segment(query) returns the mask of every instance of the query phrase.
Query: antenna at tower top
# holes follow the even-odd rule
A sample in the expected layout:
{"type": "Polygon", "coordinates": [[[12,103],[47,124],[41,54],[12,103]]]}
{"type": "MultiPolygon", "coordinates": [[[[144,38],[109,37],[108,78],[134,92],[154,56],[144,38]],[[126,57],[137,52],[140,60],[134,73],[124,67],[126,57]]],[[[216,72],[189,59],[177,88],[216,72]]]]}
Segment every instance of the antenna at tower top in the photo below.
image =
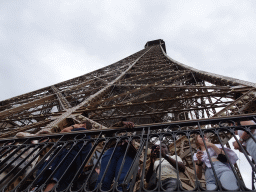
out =
{"type": "Polygon", "coordinates": [[[165,52],[166,54],[166,50],[165,43],[162,39],[158,39],[156,40],[149,41],[145,44],[145,48],[147,48],[151,46],[157,45],[161,45],[165,52]]]}

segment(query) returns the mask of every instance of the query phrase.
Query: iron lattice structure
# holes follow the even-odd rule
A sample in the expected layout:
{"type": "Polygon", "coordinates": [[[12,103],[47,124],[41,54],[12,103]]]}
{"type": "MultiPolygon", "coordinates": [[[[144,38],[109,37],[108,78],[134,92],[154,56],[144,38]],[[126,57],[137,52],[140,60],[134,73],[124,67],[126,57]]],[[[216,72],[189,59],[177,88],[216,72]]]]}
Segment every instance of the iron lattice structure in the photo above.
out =
{"type": "MultiPolygon", "coordinates": [[[[142,171],[146,169],[147,148],[157,142],[163,142],[167,144],[172,152],[180,156],[186,166],[186,171],[180,176],[183,189],[191,190],[196,187],[200,190],[196,179],[192,160],[192,156],[195,146],[192,142],[194,133],[202,133],[206,130],[210,130],[210,136],[213,142],[229,146],[228,140],[234,136],[234,127],[228,128],[222,125],[230,121],[235,121],[239,119],[255,119],[254,114],[256,110],[256,84],[195,69],[171,59],[166,53],[165,43],[162,39],[147,42],[144,49],[113,64],[92,72],[48,87],[2,101],[0,103],[1,159],[7,155],[6,150],[21,150],[22,147],[17,148],[17,143],[27,146],[27,139],[12,139],[18,132],[39,133],[45,130],[49,130],[53,133],[57,133],[65,127],[69,126],[76,122],[87,120],[93,124],[93,131],[91,131],[94,147],[82,165],[94,164],[102,155],[105,145],[99,142],[107,141],[107,131],[115,132],[110,126],[124,118],[135,123],[137,136],[130,136],[129,140],[136,140],[141,146],[138,150],[137,156],[145,155],[140,160],[142,171]]],[[[77,134],[69,137],[62,134],[46,136],[58,142],[55,144],[50,141],[47,145],[51,152],[56,150],[56,146],[69,139],[73,141],[77,140],[77,134]]],[[[38,166],[35,166],[31,173],[15,185],[14,190],[25,189],[23,184],[29,182],[29,178],[38,166]]],[[[1,188],[6,190],[21,175],[17,175],[1,188]]],[[[236,164],[233,168],[237,178],[243,179],[236,164]]],[[[0,164],[1,174],[6,168],[7,159],[0,164]]],[[[139,188],[141,182],[133,180],[133,187],[139,188]]],[[[38,145],[34,152],[40,154],[42,145],[38,145]]],[[[205,181],[200,181],[203,187],[205,181]]],[[[49,152],[42,159],[46,159],[49,152]]],[[[139,161],[133,164],[138,166],[139,161]]],[[[247,189],[241,187],[242,191],[247,189]]],[[[248,127],[246,130],[251,133],[248,127]]]]}

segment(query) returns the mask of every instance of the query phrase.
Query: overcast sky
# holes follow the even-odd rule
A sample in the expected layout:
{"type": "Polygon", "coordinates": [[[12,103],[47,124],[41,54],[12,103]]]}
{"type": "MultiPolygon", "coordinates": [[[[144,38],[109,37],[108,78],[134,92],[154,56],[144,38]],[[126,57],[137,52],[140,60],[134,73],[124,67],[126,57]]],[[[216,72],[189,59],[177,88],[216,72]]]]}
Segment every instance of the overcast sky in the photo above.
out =
{"type": "Polygon", "coordinates": [[[255,33],[256,29],[256,1],[226,0],[215,1],[205,0],[187,0],[145,1],[133,0],[124,1],[118,0],[114,1],[80,0],[42,0],[20,1],[2,0],[0,4],[0,83],[1,92],[0,100],[2,100],[57,83],[84,74],[115,62],[142,49],[147,41],[158,39],[162,39],[166,42],[167,54],[173,59],[198,69],[233,77],[249,81],[256,82],[255,70],[256,52],[256,38],[255,33]]]}
{"type": "Polygon", "coordinates": [[[142,49],[147,41],[158,39],[162,39],[166,42],[167,54],[173,59],[198,69],[250,81],[256,83],[255,67],[256,59],[256,0],[250,0],[200,0],[164,0],[129,0],[125,1],[119,0],[112,1],[106,0],[41,0],[22,1],[0,0],[0,100],[6,99],[54,84],[89,72],[113,63],[142,49]]]}

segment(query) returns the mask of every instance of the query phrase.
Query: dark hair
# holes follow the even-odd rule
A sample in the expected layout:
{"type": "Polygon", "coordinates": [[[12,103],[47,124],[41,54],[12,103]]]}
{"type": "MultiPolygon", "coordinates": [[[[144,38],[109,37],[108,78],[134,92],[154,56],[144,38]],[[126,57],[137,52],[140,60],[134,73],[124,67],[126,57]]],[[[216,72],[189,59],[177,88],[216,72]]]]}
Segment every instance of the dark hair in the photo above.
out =
{"type": "MultiPolygon", "coordinates": [[[[158,145],[154,144],[156,145],[154,145],[151,147],[152,151],[158,147],[156,146],[160,146],[160,144],[158,145]]],[[[167,149],[168,153],[169,151],[169,147],[164,143],[161,144],[163,145],[165,145],[167,149]]]]}
{"type": "Polygon", "coordinates": [[[84,121],[80,123],[82,124],[86,124],[86,128],[87,130],[92,129],[92,123],[87,120],[84,121]]]}
{"type": "Polygon", "coordinates": [[[151,147],[152,151],[157,148],[158,145],[154,145],[151,147]]]}
{"type": "Polygon", "coordinates": [[[201,150],[201,147],[199,146],[201,146],[198,141],[198,136],[203,137],[201,135],[197,134],[195,136],[195,143],[197,148],[201,150]]]}
{"type": "Polygon", "coordinates": [[[195,143],[197,148],[201,150],[200,144],[199,144],[198,140],[198,136],[199,136],[201,135],[197,134],[195,136],[195,143]]]}

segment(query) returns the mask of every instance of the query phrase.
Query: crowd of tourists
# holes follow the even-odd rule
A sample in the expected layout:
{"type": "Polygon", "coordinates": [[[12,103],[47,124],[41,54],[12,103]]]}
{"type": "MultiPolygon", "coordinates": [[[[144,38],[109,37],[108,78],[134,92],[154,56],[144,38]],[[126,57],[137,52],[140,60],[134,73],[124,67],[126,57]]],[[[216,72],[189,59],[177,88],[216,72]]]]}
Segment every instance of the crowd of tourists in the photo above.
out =
{"type": "MultiPolygon", "coordinates": [[[[140,178],[141,174],[140,168],[131,169],[135,166],[136,150],[132,144],[127,148],[128,142],[127,138],[117,142],[114,140],[109,141],[108,146],[103,152],[98,163],[84,164],[85,160],[89,158],[89,153],[94,153],[92,143],[77,142],[73,147],[63,147],[57,154],[49,155],[49,157],[41,161],[34,174],[35,179],[29,191],[38,191],[36,190],[50,191],[54,188],[58,191],[62,191],[70,186],[74,190],[78,190],[83,187],[90,191],[94,190],[107,191],[114,187],[119,191],[123,191],[129,188],[129,183],[125,183],[127,176],[132,170],[136,170],[137,174],[137,180],[145,181],[140,178]],[[74,183],[70,185],[70,181],[74,183]],[[115,185],[112,183],[118,183],[115,185]]],[[[201,181],[205,177],[206,187],[207,190],[218,190],[220,185],[226,190],[237,190],[239,187],[239,178],[235,172],[233,166],[238,160],[237,152],[221,144],[212,144],[206,135],[198,134],[194,136],[194,142],[196,146],[196,150],[192,157],[192,161],[195,168],[196,178],[201,181]]],[[[149,159],[149,165],[146,170],[145,177],[146,184],[143,186],[148,190],[153,190],[159,187],[158,183],[161,183],[161,189],[168,191],[174,191],[178,189],[182,186],[179,175],[181,173],[185,173],[186,168],[181,157],[176,154],[171,154],[168,146],[163,143],[158,143],[150,147],[149,159]]],[[[256,148],[255,144],[256,134],[252,131],[252,138],[247,131],[238,130],[236,133],[240,138],[233,143],[234,149],[247,154],[251,156],[253,160],[256,160],[256,148]]],[[[78,124],[74,124],[61,130],[62,133],[67,132],[83,131],[91,129],[93,125],[88,121],[78,124]]],[[[134,124],[128,121],[121,121],[113,126],[125,127],[132,129],[134,124]]],[[[241,121],[238,125],[246,126],[254,125],[254,121],[241,121]]],[[[86,136],[84,140],[90,140],[91,136],[86,136]]],[[[23,173],[27,174],[32,168],[23,173]]],[[[0,187],[5,185],[1,183],[0,187]]]]}

